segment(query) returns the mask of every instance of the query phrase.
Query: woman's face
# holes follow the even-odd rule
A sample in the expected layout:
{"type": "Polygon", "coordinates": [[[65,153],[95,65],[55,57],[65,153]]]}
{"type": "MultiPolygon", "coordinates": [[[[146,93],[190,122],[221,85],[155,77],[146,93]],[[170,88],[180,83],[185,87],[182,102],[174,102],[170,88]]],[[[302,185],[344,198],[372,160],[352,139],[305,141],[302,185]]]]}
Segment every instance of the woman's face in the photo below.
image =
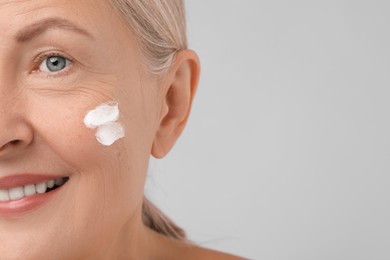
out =
{"type": "Polygon", "coordinates": [[[107,1],[83,0],[30,0],[0,1],[0,188],[13,186],[3,181],[2,177],[26,174],[52,176],[50,179],[66,176],[70,179],[50,195],[38,195],[46,199],[29,201],[25,204],[16,201],[0,202],[0,255],[4,258],[33,259],[62,258],[69,259],[84,252],[104,250],[109,247],[124,225],[131,227],[132,223],[138,223],[146,169],[156,129],[158,125],[161,102],[157,83],[148,77],[142,68],[134,36],[107,1]],[[125,128],[125,136],[111,145],[105,146],[98,142],[95,136],[96,129],[87,128],[83,121],[87,112],[106,102],[115,102],[119,104],[120,116],[118,120],[125,128]]]}

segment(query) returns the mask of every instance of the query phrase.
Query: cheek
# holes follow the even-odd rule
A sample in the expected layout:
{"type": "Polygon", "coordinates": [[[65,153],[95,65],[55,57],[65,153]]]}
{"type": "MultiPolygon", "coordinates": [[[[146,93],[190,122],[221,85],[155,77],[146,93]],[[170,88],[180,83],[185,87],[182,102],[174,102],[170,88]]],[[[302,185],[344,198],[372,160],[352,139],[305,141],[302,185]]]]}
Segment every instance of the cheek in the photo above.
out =
{"type": "MultiPolygon", "coordinates": [[[[47,147],[63,162],[70,167],[72,176],[71,180],[72,194],[77,199],[76,204],[70,206],[77,212],[74,223],[84,223],[84,218],[92,218],[97,214],[102,216],[108,212],[116,212],[115,216],[125,216],[124,212],[131,212],[143,193],[143,172],[146,168],[140,165],[145,163],[138,157],[134,158],[131,146],[131,141],[126,138],[122,138],[108,147],[98,142],[95,135],[96,129],[89,129],[84,122],[85,115],[96,105],[69,109],[65,105],[61,110],[61,117],[58,121],[58,113],[50,109],[41,109],[40,117],[35,119],[35,131],[42,144],[47,147]],[[105,203],[95,203],[101,201],[105,203]]],[[[40,106],[46,108],[51,106],[40,106]]]]}
{"type": "MultiPolygon", "coordinates": [[[[96,108],[96,104],[90,104],[77,107],[68,106],[64,102],[62,108],[52,109],[51,105],[47,104],[39,106],[39,111],[34,111],[30,114],[41,115],[32,120],[36,134],[41,143],[49,149],[62,161],[68,165],[74,175],[81,183],[86,184],[83,188],[96,186],[106,190],[112,187],[118,187],[117,192],[125,190],[130,190],[142,192],[143,183],[148,161],[150,149],[147,140],[150,139],[150,135],[145,133],[145,129],[142,124],[134,121],[138,119],[132,114],[134,120],[130,120],[125,108],[125,113],[120,113],[119,118],[108,118],[108,123],[119,122],[126,132],[126,136],[117,140],[112,144],[107,146],[100,143],[96,137],[96,133],[99,127],[93,128],[88,128],[84,121],[88,112],[96,108]],[[58,111],[61,111],[60,116],[58,111]]],[[[98,124],[100,126],[108,126],[105,121],[98,124]]],[[[78,102],[83,104],[86,102],[78,102]]]]}
{"type": "Polygon", "coordinates": [[[62,106],[53,106],[53,104],[39,104],[31,106],[31,115],[40,115],[30,119],[33,125],[36,138],[45,146],[46,146],[61,159],[79,171],[83,171],[93,169],[97,162],[113,161],[118,153],[119,146],[107,147],[103,147],[96,139],[94,129],[90,129],[85,126],[83,120],[90,106],[84,105],[78,107],[74,106],[67,106],[63,101],[62,106]]]}

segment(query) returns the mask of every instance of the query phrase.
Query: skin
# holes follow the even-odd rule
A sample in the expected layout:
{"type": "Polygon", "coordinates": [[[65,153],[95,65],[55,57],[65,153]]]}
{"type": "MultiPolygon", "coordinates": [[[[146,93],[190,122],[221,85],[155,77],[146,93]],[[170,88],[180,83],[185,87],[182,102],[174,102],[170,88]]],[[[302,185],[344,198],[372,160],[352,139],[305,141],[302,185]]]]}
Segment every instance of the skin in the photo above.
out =
{"type": "Polygon", "coordinates": [[[233,256],[168,239],[144,226],[141,220],[141,208],[149,155],[161,158],[167,154],[180,135],[187,121],[199,76],[199,62],[195,53],[187,49],[179,52],[170,70],[159,80],[149,74],[141,64],[135,36],[121,18],[106,1],[76,0],[0,1],[0,113],[0,177],[18,173],[44,173],[70,177],[63,190],[45,205],[27,213],[12,217],[0,216],[0,254],[3,259],[240,259],[233,256]],[[119,121],[124,125],[126,136],[108,147],[103,146],[95,139],[94,132],[83,124],[83,119],[87,112],[103,102],[118,101],[121,113],[119,121]],[[87,37],[73,31],[59,28],[51,29],[26,42],[18,43],[14,39],[17,32],[34,22],[49,17],[58,17],[66,19],[85,29],[92,37],[87,37]],[[34,64],[34,60],[41,54],[64,57],[70,60],[69,66],[56,73],[43,70],[46,59],[34,64]]]}

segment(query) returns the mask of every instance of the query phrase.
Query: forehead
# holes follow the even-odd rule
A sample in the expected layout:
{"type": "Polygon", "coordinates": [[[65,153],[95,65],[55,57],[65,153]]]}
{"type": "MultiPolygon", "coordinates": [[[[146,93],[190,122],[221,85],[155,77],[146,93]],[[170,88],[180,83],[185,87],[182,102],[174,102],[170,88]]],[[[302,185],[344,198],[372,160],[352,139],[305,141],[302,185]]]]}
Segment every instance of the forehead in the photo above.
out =
{"type": "Polygon", "coordinates": [[[2,19],[6,17],[14,16],[19,17],[27,17],[33,15],[44,15],[45,12],[56,12],[59,14],[74,16],[78,16],[87,14],[88,13],[91,18],[95,13],[96,15],[99,11],[103,11],[109,7],[108,2],[106,1],[80,0],[0,0],[0,11],[2,19]]]}
{"type": "Polygon", "coordinates": [[[11,36],[15,31],[35,22],[55,17],[68,20],[87,29],[93,34],[106,34],[123,29],[128,29],[126,24],[119,18],[118,14],[110,4],[109,1],[103,0],[17,0],[0,0],[0,29],[3,35],[11,36]],[[113,27],[117,30],[112,30],[113,27]]]}
{"type": "Polygon", "coordinates": [[[57,7],[72,8],[77,12],[76,8],[84,8],[88,10],[96,9],[100,9],[104,7],[108,7],[111,6],[109,0],[53,0],[0,0],[0,8],[7,7],[29,7],[34,9],[34,7],[38,8],[45,7],[57,7]]]}

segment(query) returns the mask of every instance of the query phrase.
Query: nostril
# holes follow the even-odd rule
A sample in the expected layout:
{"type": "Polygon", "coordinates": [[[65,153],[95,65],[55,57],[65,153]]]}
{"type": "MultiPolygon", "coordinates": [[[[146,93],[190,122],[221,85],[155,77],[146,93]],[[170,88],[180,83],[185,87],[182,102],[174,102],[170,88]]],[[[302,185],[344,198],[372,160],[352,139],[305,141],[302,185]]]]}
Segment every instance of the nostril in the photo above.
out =
{"type": "Polygon", "coordinates": [[[18,146],[19,140],[12,140],[14,141],[9,141],[9,142],[2,146],[0,146],[0,151],[3,155],[4,152],[10,150],[8,149],[14,150],[11,148],[15,147],[16,148],[18,146]]]}
{"type": "MultiPolygon", "coordinates": [[[[10,118],[11,123],[7,123],[7,130],[2,132],[0,135],[0,162],[4,158],[14,156],[23,152],[28,147],[32,144],[33,140],[33,130],[31,126],[23,121],[24,122],[15,121],[17,122],[13,123],[16,119],[10,118]]],[[[8,118],[2,118],[1,124],[5,124],[4,121],[8,118]]]]}
{"type": "Polygon", "coordinates": [[[0,146],[0,160],[8,155],[8,156],[15,155],[15,153],[18,153],[24,150],[24,147],[28,145],[24,140],[19,139],[15,139],[13,140],[8,142],[4,145],[0,146]]]}
{"type": "Polygon", "coordinates": [[[18,145],[20,142],[20,140],[13,140],[9,142],[11,143],[10,144],[14,145],[18,145]]]}

